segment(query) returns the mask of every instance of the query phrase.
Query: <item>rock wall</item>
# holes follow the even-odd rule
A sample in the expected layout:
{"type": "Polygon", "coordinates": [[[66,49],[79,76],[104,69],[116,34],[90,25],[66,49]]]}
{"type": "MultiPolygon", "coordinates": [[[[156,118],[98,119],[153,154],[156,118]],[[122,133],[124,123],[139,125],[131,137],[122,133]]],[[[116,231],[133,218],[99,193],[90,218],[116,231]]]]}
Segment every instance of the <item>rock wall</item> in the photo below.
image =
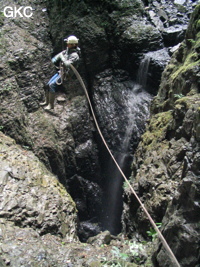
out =
{"type": "MultiPolygon", "coordinates": [[[[199,54],[200,37],[199,32],[199,23],[200,5],[198,5],[193,14],[186,35],[185,39],[178,50],[174,55],[163,73],[158,95],[154,99],[151,106],[151,118],[137,150],[132,166],[132,171],[131,182],[146,207],[153,218],[155,222],[162,222],[162,231],[167,241],[178,260],[181,266],[198,266],[199,262],[199,243],[200,239],[199,230],[199,206],[200,194],[199,190],[200,160],[199,154],[200,148],[200,138],[199,134],[200,120],[200,103],[199,54]]],[[[124,220],[124,230],[128,235],[133,236],[137,230],[146,239],[149,227],[149,223],[146,217],[139,207],[137,202],[127,188],[124,198],[125,202],[123,222],[124,220]]],[[[160,242],[154,255],[154,262],[155,266],[171,266],[170,260],[160,242]]]]}
{"type": "MultiPolygon", "coordinates": [[[[88,192],[85,199],[85,192],[79,196],[78,208],[85,219],[89,218],[87,208],[88,202],[87,198],[91,199],[94,193],[100,197],[91,201],[90,209],[89,216],[94,217],[99,210],[91,206],[92,205],[99,207],[101,190],[99,185],[100,183],[100,168],[98,160],[98,152],[96,143],[93,136],[94,130],[93,122],[91,121],[89,109],[82,89],[76,79],[72,78],[69,80],[65,87],[60,87],[57,96],[54,112],[46,112],[40,107],[39,103],[43,101],[46,84],[51,77],[56,71],[55,67],[51,63],[51,57],[53,53],[51,35],[49,25],[49,19],[46,6],[42,1],[32,2],[27,0],[22,4],[33,7],[33,16],[29,18],[7,18],[3,16],[1,19],[1,56],[0,78],[1,86],[0,97],[1,103],[0,110],[1,114],[0,121],[0,127],[3,132],[13,138],[19,144],[26,149],[32,150],[37,157],[45,164],[48,169],[56,175],[58,179],[67,189],[74,196],[73,189],[69,190],[73,180],[77,182],[76,185],[81,186],[83,179],[84,183],[84,190],[88,192]],[[89,184],[94,182],[93,191],[89,190],[89,184]],[[76,181],[77,174],[81,179],[76,181]],[[70,183],[67,182],[70,177],[70,183]]],[[[15,3],[11,1],[5,1],[0,3],[1,10],[8,5],[20,7],[20,3],[15,3]]]]}
{"type": "Polygon", "coordinates": [[[77,240],[77,220],[75,204],[63,186],[60,184],[55,176],[51,174],[33,153],[24,149],[17,145],[14,140],[0,133],[1,140],[0,145],[0,153],[1,157],[0,166],[0,177],[1,181],[0,200],[0,217],[13,222],[17,226],[22,228],[29,227],[36,230],[41,235],[49,233],[67,238],[70,240],[77,240]]]}

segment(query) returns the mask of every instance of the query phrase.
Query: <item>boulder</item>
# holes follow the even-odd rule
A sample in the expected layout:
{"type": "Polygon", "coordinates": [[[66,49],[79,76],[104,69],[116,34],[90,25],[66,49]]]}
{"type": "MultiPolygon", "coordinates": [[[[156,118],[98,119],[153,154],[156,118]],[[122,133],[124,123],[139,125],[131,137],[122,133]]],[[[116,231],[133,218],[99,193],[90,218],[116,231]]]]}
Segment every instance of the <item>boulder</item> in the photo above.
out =
{"type": "Polygon", "coordinates": [[[52,175],[32,152],[26,150],[15,144],[15,141],[0,132],[1,139],[0,146],[1,161],[0,164],[0,180],[1,184],[0,195],[0,217],[6,218],[8,220],[14,222],[15,225],[22,227],[30,227],[36,230],[41,235],[49,233],[61,236],[73,240],[77,239],[77,217],[75,204],[65,189],[58,181],[56,177],[52,175]]]}
{"type": "Polygon", "coordinates": [[[187,27],[187,25],[182,26],[176,25],[178,26],[171,26],[165,29],[163,29],[162,34],[165,46],[167,47],[172,46],[174,46],[180,43],[184,38],[187,27]]]}
{"type": "Polygon", "coordinates": [[[101,228],[97,223],[89,221],[81,221],[78,230],[78,235],[81,242],[85,242],[86,243],[89,238],[92,237],[93,237],[99,234],[102,230],[101,228]]]}
{"type": "Polygon", "coordinates": [[[109,231],[105,231],[93,237],[90,237],[87,242],[87,243],[96,245],[100,246],[104,244],[108,245],[109,244],[110,244],[111,239],[111,235],[109,231]]]}
{"type": "MultiPolygon", "coordinates": [[[[167,49],[165,48],[162,49],[150,52],[144,54],[144,57],[140,64],[141,64],[144,62],[144,64],[148,64],[144,61],[147,60],[149,60],[148,65],[147,75],[146,82],[147,85],[146,90],[150,93],[154,95],[156,95],[157,92],[160,84],[162,73],[170,59],[170,57],[167,49]]],[[[144,73],[141,73],[141,77],[140,79],[144,81],[144,73]]]]}

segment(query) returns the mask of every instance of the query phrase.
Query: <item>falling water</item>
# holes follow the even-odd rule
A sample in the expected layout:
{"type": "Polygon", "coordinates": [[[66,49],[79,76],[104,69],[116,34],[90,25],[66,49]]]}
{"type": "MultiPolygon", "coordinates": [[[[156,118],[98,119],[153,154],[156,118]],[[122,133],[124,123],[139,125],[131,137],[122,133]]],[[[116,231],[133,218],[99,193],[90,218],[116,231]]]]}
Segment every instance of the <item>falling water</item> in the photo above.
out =
{"type": "Polygon", "coordinates": [[[143,89],[146,89],[146,86],[148,74],[149,65],[150,61],[150,57],[146,54],[142,60],[141,60],[137,76],[137,80],[136,80],[138,84],[142,86],[143,89]]]}
{"type": "MultiPolygon", "coordinates": [[[[131,90],[127,90],[121,94],[127,96],[124,98],[127,116],[127,121],[126,128],[121,145],[119,144],[118,152],[115,152],[114,155],[119,165],[127,177],[131,176],[130,175],[130,166],[132,159],[133,148],[132,144],[132,140],[136,140],[138,141],[143,131],[145,126],[145,122],[149,115],[149,104],[151,97],[145,90],[146,83],[149,63],[149,57],[141,61],[140,67],[138,72],[137,83],[133,83],[131,90]]],[[[104,228],[109,230],[113,234],[118,234],[121,229],[121,217],[123,206],[122,193],[123,195],[123,178],[114,164],[112,160],[107,164],[109,167],[106,176],[110,178],[106,182],[104,201],[104,207],[105,205],[103,223],[104,228]]]]}

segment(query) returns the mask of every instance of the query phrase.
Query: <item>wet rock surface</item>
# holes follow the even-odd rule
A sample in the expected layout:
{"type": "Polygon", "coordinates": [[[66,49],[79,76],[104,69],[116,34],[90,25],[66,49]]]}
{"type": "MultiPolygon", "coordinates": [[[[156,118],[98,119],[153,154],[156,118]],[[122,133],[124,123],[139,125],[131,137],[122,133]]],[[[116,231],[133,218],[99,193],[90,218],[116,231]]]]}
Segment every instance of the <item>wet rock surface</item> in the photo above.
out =
{"type": "MultiPolygon", "coordinates": [[[[148,65],[148,70],[147,74],[146,83],[149,87],[146,88],[147,91],[152,94],[155,95],[157,94],[157,89],[155,88],[158,88],[161,80],[161,75],[160,75],[164,70],[166,66],[170,59],[169,52],[167,48],[165,48],[151,52],[148,52],[144,54],[144,57],[141,62],[145,61],[144,62],[145,65],[148,65]]],[[[144,75],[141,75],[141,78],[143,84],[144,75]]]]}
{"type": "Polygon", "coordinates": [[[85,220],[89,220],[95,217],[100,209],[101,211],[101,206],[102,192],[101,188],[95,183],[82,178],[82,177],[75,175],[70,178],[67,182],[67,184],[69,188],[69,192],[76,203],[77,207],[79,211],[79,217],[81,221],[85,220]]]}
{"type": "Polygon", "coordinates": [[[141,134],[145,128],[145,120],[147,120],[149,112],[149,103],[152,96],[145,91],[141,84],[137,84],[132,81],[126,72],[117,69],[114,73],[112,70],[108,70],[95,77],[93,100],[98,120],[104,136],[109,145],[112,150],[120,152],[126,152],[127,146],[129,151],[133,151],[137,146],[141,134]],[[129,144],[125,144],[124,141],[127,134],[129,135],[129,144]]]}

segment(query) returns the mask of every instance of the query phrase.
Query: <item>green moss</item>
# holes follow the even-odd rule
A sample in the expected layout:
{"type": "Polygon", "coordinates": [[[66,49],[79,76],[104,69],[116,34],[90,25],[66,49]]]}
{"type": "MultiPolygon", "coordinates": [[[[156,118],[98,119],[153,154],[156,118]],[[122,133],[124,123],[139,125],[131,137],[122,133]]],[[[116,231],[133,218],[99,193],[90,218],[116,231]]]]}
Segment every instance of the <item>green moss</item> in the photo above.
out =
{"type": "Polygon", "coordinates": [[[147,149],[152,149],[155,145],[157,143],[165,139],[167,130],[171,124],[173,120],[172,112],[170,109],[170,111],[159,113],[152,117],[148,130],[146,131],[142,137],[142,139],[144,146],[146,146],[147,149]]]}
{"type": "Polygon", "coordinates": [[[174,107],[179,108],[177,107],[182,106],[186,107],[187,110],[192,108],[193,105],[200,103],[199,96],[199,95],[194,92],[194,94],[192,95],[186,96],[181,98],[177,100],[176,100],[175,104],[176,106],[174,107]]]}
{"type": "Polygon", "coordinates": [[[181,74],[197,66],[199,66],[200,62],[200,60],[198,60],[198,56],[199,57],[197,53],[195,52],[191,53],[189,53],[186,58],[183,65],[178,68],[171,76],[172,80],[174,80],[181,74]]]}
{"type": "Polygon", "coordinates": [[[198,10],[200,10],[200,5],[198,5],[198,6],[195,10],[194,14],[192,16],[193,18],[189,25],[186,35],[186,39],[181,48],[182,48],[182,58],[181,62],[178,63],[180,64],[176,64],[176,68],[174,70],[173,74],[171,75],[171,79],[174,80],[180,75],[188,71],[197,66],[199,66],[200,62],[199,56],[200,40],[200,32],[198,32],[198,28],[200,28],[200,21],[198,13],[199,13],[198,10]]]}

